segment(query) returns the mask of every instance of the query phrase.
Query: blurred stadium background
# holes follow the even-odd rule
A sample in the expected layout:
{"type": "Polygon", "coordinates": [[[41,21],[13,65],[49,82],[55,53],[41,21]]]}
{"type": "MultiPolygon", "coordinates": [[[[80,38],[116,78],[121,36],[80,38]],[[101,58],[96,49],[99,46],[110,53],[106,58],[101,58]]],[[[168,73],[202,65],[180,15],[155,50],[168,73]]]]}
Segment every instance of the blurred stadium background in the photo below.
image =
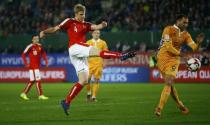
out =
{"type": "MultiPolygon", "coordinates": [[[[108,124],[151,124],[189,124],[191,125],[210,124],[210,122],[207,117],[210,113],[210,109],[203,106],[210,104],[209,97],[209,84],[203,83],[210,83],[210,0],[0,0],[0,97],[0,106],[2,109],[0,112],[0,124],[8,125],[23,124],[68,124],[69,122],[75,124],[106,124],[106,120],[111,122],[108,124]],[[121,51],[125,52],[131,50],[139,51],[137,57],[124,62],[116,60],[109,60],[108,65],[104,70],[101,82],[106,83],[114,83],[112,84],[103,84],[101,88],[101,102],[92,105],[98,107],[94,110],[90,108],[94,107],[82,103],[85,97],[85,90],[76,101],[77,108],[81,106],[83,110],[72,112],[78,112],[72,117],[73,121],[63,117],[57,103],[60,99],[64,97],[70,85],[61,83],[71,83],[77,80],[77,78],[73,67],[70,63],[67,50],[68,39],[66,34],[61,32],[42,39],[41,43],[46,51],[49,59],[49,68],[42,68],[42,76],[44,88],[51,98],[48,102],[40,102],[37,100],[25,103],[18,98],[20,92],[28,78],[28,70],[25,69],[21,58],[21,54],[24,49],[31,41],[31,36],[48,27],[57,25],[67,17],[73,17],[72,7],[77,3],[86,4],[87,10],[86,20],[94,23],[98,23],[104,20],[108,21],[108,28],[102,31],[101,38],[107,41],[110,50],[121,51]],[[178,85],[183,95],[186,102],[195,113],[187,117],[176,116],[178,113],[173,114],[173,105],[169,102],[168,109],[172,115],[165,113],[169,116],[167,120],[158,120],[153,117],[153,110],[158,100],[161,89],[161,84],[155,85],[153,84],[162,82],[160,74],[155,66],[155,61],[153,58],[153,54],[158,48],[161,35],[164,26],[174,23],[175,14],[183,12],[189,15],[190,25],[188,29],[194,39],[197,33],[203,32],[207,35],[199,51],[192,53],[188,47],[183,47],[182,51],[186,51],[190,56],[199,58],[202,63],[202,68],[197,72],[192,73],[187,70],[183,62],[177,77],[177,82],[182,83],[178,85]],[[28,116],[33,111],[33,120],[28,116]],[[90,119],[85,111],[97,113],[90,113],[90,119]],[[25,106],[30,107],[28,113],[25,106]],[[100,111],[98,118],[94,116],[100,111]],[[36,111],[39,107],[44,110],[36,111]],[[129,87],[138,89],[133,91],[129,87]],[[55,113],[62,115],[55,117],[55,113]],[[86,114],[80,119],[77,117],[86,114]],[[59,83],[57,84],[44,84],[46,83],[59,83]],[[145,106],[149,107],[147,113],[145,106]],[[127,104],[127,99],[132,104],[127,104]],[[10,113],[18,111],[18,114],[10,113]],[[118,94],[113,91],[119,90],[118,94]],[[125,98],[120,97],[120,95],[124,96],[125,93],[125,98]],[[113,109],[117,107],[118,105],[120,109],[113,109]],[[185,83],[195,83],[185,85],[185,83]],[[112,118],[108,116],[114,114],[112,118]],[[19,107],[24,106],[18,109],[15,105],[19,107]],[[122,101],[122,107],[119,106],[122,101]],[[109,100],[114,103],[111,104],[109,100]]],[[[86,39],[90,39],[90,34],[88,34],[86,39]]],[[[37,95],[31,92],[32,97],[37,95]]]]}

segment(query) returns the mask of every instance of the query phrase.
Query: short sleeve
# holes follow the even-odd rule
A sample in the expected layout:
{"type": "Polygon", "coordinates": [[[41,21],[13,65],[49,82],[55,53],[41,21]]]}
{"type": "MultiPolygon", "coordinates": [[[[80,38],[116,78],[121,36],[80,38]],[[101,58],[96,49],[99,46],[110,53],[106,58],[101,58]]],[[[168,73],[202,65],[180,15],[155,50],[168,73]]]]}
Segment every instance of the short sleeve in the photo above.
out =
{"type": "Polygon", "coordinates": [[[72,21],[70,18],[68,18],[66,19],[59,24],[59,27],[64,30],[67,30],[69,27],[72,21]]]}
{"type": "Polygon", "coordinates": [[[103,43],[103,50],[108,50],[108,47],[105,41],[103,41],[104,45],[103,43]]]}
{"type": "Polygon", "coordinates": [[[91,27],[92,23],[88,22],[85,22],[86,30],[87,32],[92,31],[91,27]]]}
{"type": "Polygon", "coordinates": [[[189,45],[194,43],[194,41],[192,39],[191,35],[188,33],[186,33],[185,38],[186,43],[189,45]]]}
{"type": "Polygon", "coordinates": [[[164,30],[162,34],[162,41],[166,42],[164,41],[170,41],[171,40],[170,33],[170,27],[166,27],[165,29],[164,27],[164,30]]]}
{"type": "Polygon", "coordinates": [[[192,50],[196,50],[198,46],[197,45],[193,40],[190,34],[187,32],[185,38],[185,40],[188,46],[192,48],[192,50]]]}
{"type": "Polygon", "coordinates": [[[33,45],[34,44],[29,44],[25,49],[23,53],[28,53],[33,45]]]}
{"type": "Polygon", "coordinates": [[[46,53],[43,47],[41,46],[40,45],[41,51],[41,53],[46,53]]]}

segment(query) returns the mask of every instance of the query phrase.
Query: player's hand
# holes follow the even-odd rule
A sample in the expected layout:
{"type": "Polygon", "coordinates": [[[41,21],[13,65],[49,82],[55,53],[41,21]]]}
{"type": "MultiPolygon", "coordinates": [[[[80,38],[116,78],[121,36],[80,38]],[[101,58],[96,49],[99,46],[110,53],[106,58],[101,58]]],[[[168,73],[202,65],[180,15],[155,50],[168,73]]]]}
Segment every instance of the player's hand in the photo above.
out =
{"type": "Polygon", "coordinates": [[[108,26],[106,25],[108,25],[106,21],[102,21],[101,24],[103,28],[106,27],[108,26]]]}
{"type": "Polygon", "coordinates": [[[196,42],[199,44],[203,42],[205,38],[205,34],[203,33],[199,33],[201,34],[198,34],[196,38],[196,42]]]}
{"type": "Polygon", "coordinates": [[[41,39],[42,38],[46,35],[45,34],[44,31],[41,31],[39,35],[41,39]]]}

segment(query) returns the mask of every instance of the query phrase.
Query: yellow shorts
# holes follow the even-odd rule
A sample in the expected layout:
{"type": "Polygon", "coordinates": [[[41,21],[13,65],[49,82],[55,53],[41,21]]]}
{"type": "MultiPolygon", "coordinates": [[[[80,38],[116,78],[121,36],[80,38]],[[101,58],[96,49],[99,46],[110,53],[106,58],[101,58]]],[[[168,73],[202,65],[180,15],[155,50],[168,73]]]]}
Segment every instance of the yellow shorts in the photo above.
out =
{"type": "Polygon", "coordinates": [[[177,75],[180,62],[179,60],[175,59],[170,59],[166,61],[162,61],[160,58],[157,63],[158,68],[159,70],[163,76],[164,77],[166,75],[170,75],[174,77],[176,77],[176,75],[177,75]]]}
{"type": "Polygon", "coordinates": [[[102,66],[89,66],[89,77],[93,77],[92,76],[96,79],[101,79],[103,68],[102,66]]]}

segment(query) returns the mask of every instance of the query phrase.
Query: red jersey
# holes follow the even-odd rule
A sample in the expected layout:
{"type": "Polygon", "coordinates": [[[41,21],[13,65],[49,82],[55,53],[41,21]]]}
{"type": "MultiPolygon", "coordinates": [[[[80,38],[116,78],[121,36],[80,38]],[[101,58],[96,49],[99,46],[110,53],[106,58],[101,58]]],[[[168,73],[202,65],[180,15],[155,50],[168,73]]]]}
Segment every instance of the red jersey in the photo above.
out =
{"type": "Polygon", "coordinates": [[[84,22],[80,22],[74,19],[67,18],[67,20],[66,18],[63,22],[62,21],[59,25],[60,28],[64,30],[68,33],[69,40],[69,44],[68,47],[70,47],[75,44],[80,44],[84,45],[86,41],[86,33],[90,31],[91,31],[91,23],[83,21],[84,22]]]}
{"type": "Polygon", "coordinates": [[[22,54],[22,58],[24,62],[25,65],[28,65],[28,63],[26,59],[26,54],[30,55],[29,56],[29,68],[32,69],[38,69],[40,67],[41,55],[45,61],[46,65],[48,65],[48,61],[46,56],[46,52],[43,49],[41,45],[36,43],[37,44],[30,44],[27,46],[22,54]]]}

